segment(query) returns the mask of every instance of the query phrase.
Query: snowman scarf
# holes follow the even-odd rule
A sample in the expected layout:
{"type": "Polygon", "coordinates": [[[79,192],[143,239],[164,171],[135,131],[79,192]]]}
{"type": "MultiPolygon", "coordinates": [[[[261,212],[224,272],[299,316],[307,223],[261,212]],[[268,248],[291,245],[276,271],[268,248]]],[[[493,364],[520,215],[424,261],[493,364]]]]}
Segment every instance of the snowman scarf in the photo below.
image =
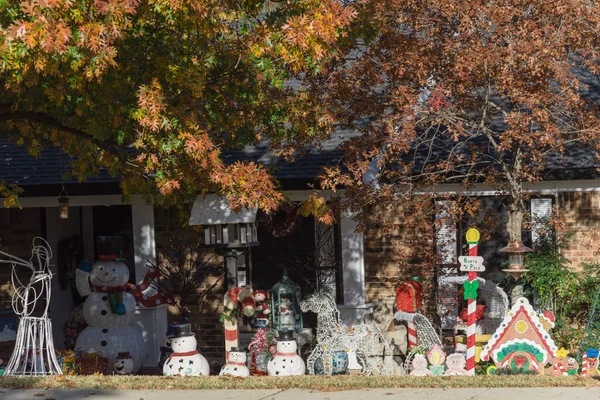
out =
{"type": "Polygon", "coordinates": [[[160,276],[160,272],[155,268],[149,268],[145,275],[143,282],[139,285],[135,285],[129,283],[123,286],[118,287],[92,286],[94,291],[99,292],[106,293],[108,298],[109,305],[112,313],[119,315],[125,315],[125,307],[123,303],[123,292],[128,291],[133,295],[136,300],[146,307],[155,307],[164,304],[171,304],[173,301],[173,297],[168,293],[157,293],[151,296],[148,296],[142,292],[152,285],[152,281],[160,276]]]}

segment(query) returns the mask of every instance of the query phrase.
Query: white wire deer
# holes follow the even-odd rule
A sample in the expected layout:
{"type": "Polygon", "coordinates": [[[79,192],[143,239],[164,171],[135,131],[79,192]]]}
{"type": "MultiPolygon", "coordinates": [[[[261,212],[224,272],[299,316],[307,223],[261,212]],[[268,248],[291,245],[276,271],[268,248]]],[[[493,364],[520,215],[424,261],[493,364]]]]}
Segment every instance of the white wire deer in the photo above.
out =
{"type": "MultiPolygon", "coordinates": [[[[340,320],[340,314],[335,302],[329,293],[322,292],[314,294],[300,303],[303,312],[313,312],[317,314],[317,324],[316,345],[307,360],[307,366],[310,374],[314,374],[314,364],[317,359],[327,354],[331,355],[337,351],[354,351],[363,366],[363,373],[368,375],[373,372],[374,367],[379,368],[382,374],[387,374],[382,361],[379,344],[383,344],[385,354],[391,354],[391,349],[377,324],[373,322],[347,327],[342,326],[340,320]],[[375,366],[372,365],[375,360],[375,366]]],[[[327,370],[326,363],[323,359],[323,366],[326,374],[327,370]]]]}
{"type": "Polygon", "coordinates": [[[8,264],[12,266],[11,281],[14,291],[12,298],[12,307],[16,315],[20,317],[15,347],[6,369],[4,375],[25,375],[38,376],[63,374],[57,361],[54,347],[51,322],[48,316],[48,312],[51,295],[51,280],[53,275],[50,269],[50,260],[53,254],[49,245],[43,238],[37,237],[33,239],[32,255],[29,262],[0,250],[0,264],[8,264]],[[20,280],[26,276],[28,280],[20,280]]]}

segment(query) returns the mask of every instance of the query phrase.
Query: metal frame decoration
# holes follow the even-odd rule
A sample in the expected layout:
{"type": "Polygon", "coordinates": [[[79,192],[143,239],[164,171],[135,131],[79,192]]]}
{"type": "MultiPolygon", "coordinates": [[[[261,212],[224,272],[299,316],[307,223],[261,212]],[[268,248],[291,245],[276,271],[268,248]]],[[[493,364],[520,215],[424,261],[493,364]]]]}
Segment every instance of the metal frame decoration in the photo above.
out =
{"type": "MultiPolygon", "coordinates": [[[[378,357],[377,365],[383,375],[389,375],[394,371],[387,371],[383,364],[383,360],[380,353],[380,343],[383,343],[385,354],[391,354],[391,349],[384,337],[378,325],[374,322],[346,327],[342,326],[340,320],[340,313],[331,295],[323,292],[313,294],[301,303],[302,312],[313,312],[317,314],[317,325],[316,344],[307,361],[307,365],[310,375],[315,373],[314,367],[315,361],[322,356],[324,361],[337,351],[344,351],[355,352],[363,366],[363,373],[367,375],[373,373],[373,368],[368,357],[378,357]]],[[[323,362],[325,374],[331,374],[332,369],[323,362]]]]}
{"type": "Polygon", "coordinates": [[[54,346],[51,321],[48,315],[51,293],[51,281],[53,274],[50,269],[50,261],[52,257],[52,251],[49,244],[43,238],[37,237],[33,239],[33,246],[31,258],[27,261],[0,250],[0,264],[8,264],[12,266],[11,281],[14,291],[12,298],[12,306],[14,311],[20,318],[15,347],[4,374],[5,376],[16,375],[39,376],[56,375],[62,375],[61,369],[57,361],[54,346]],[[25,273],[21,267],[25,267],[30,274],[26,284],[19,276],[23,277],[25,273]],[[41,316],[34,316],[34,312],[39,315],[41,310],[41,316]],[[39,307],[42,302],[44,307],[39,307]]]}
{"type": "Polygon", "coordinates": [[[412,360],[416,354],[425,353],[429,352],[436,344],[441,347],[441,340],[433,327],[426,317],[419,313],[409,313],[398,311],[394,315],[395,319],[399,321],[411,322],[414,323],[416,334],[417,344],[406,357],[404,365],[404,372],[408,375],[412,364],[412,360]]]}

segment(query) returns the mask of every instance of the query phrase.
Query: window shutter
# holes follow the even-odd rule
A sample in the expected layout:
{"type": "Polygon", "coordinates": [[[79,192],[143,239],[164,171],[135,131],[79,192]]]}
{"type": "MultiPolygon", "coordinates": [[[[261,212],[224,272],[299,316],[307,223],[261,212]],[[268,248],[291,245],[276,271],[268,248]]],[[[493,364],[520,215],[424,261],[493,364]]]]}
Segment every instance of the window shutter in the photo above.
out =
{"type": "Polygon", "coordinates": [[[531,213],[533,221],[532,232],[532,243],[534,248],[539,237],[539,236],[536,232],[545,225],[544,224],[539,221],[547,221],[551,216],[552,212],[552,208],[553,198],[537,198],[535,199],[531,199],[531,213]]]}

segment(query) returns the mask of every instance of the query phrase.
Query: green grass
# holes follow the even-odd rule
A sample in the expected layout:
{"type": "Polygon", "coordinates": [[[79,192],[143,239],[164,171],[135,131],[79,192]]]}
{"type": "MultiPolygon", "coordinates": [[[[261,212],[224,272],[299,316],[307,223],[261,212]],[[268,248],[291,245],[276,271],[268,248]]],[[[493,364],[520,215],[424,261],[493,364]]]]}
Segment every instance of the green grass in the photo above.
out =
{"type": "Polygon", "coordinates": [[[72,389],[262,389],[290,389],[295,388],[328,391],[373,388],[414,388],[418,387],[437,388],[458,388],[481,387],[485,388],[506,387],[583,387],[600,386],[600,380],[578,377],[511,376],[439,377],[382,377],[338,376],[266,377],[235,378],[207,377],[121,376],[98,376],[59,376],[43,378],[29,377],[0,377],[0,388],[49,388],[72,389]]]}

